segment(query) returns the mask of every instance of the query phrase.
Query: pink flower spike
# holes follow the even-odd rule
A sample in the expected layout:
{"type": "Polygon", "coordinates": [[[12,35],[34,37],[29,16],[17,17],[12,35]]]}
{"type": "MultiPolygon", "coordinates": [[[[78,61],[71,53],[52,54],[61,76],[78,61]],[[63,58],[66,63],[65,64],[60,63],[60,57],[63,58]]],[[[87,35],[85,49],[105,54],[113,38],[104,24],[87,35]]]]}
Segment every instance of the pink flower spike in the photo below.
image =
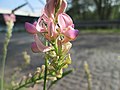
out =
{"type": "Polygon", "coordinates": [[[15,22],[16,20],[16,16],[13,14],[7,15],[9,14],[5,14],[3,15],[5,22],[11,22],[9,21],[15,22]]]}
{"type": "Polygon", "coordinates": [[[43,45],[43,44],[40,40],[37,34],[35,34],[34,37],[36,43],[39,50],[39,51],[44,52],[50,51],[52,48],[49,46],[47,46],[43,45]]]}
{"type": "Polygon", "coordinates": [[[73,22],[70,16],[64,13],[60,14],[58,16],[58,23],[61,29],[67,28],[68,26],[72,26],[73,24],[73,22]]]}
{"type": "Polygon", "coordinates": [[[34,42],[31,44],[31,48],[34,53],[39,53],[40,51],[37,46],[36,42],[34,42]]]}
{"type": "Polygon", "coordinates": [[[31,34],[35,34],[39,31],[37,31],[35,26],[34,25],[27,22],[25,24],[26,31],[31,34]]]}

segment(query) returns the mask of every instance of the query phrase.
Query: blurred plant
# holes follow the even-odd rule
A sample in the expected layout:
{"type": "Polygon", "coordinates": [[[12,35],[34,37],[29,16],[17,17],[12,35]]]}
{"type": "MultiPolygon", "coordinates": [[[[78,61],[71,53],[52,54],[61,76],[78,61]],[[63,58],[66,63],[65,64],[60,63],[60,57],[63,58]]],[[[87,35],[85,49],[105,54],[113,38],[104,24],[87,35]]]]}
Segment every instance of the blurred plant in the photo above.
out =
{"type": "Polygon", "coordinates": [[[7,14],[3,15],[5,22],[7,26],[7,30],[5,39],[3,47],[3,51],[2,64],[2,69],[1,82],[1,90],[4,90],[4,74],[5,64],[7,53],[7,48],[9,43],[12,36],[12,31],[14,24],[14,23],[16,20],[16,18],[14,14],[6,15],[7,14]]]}
{"type": "Polygon", "coordinates": [[[59,80],[71,72],[73,70],[71,70],[64,72],[63,73],[63,69],[68,67],[68,65],[72,63],[69,51],[72,46],[73,45],[69,42],[75,40],[78,35],[78,33],[79,31],[74,29],[74,25],[72,20],[70,16],[65,13],[64,12],[67,6],[67,4],[66,0],[46,0],[46,3],[43,14],[40,17],[37,22],[35,22],[32,24],[31,24],[27,22],[25,23],[25,27],[28,33],[32,34],[34,37],[35,43],[34,41],[31,45],[31,48],[33,52],[38,53],[42,52],[45,53],[45,65],[42,65],[42,67],[37,69],[34,74],[30,74],[22,79],[14,89],[16,90],[20,89],[24,87],[33,87],[34,85],[43,81],[44,83],[43,90],[47,90],[47,81],[49,81],[51,83],[48,88],[49,88],[59,80]],[[45,45],[42,40],[40,40],[39,35],[41,35],[45,40],[45,45]]]}
{"type": "Polygon", "coordinates": [[[30,55],[25,51],[23,52],[22,52],[25,63],[25,65],[29,65],[31,60],[30,55]]]}
{"type": "Polygon", "coordinates": [[[87,76],[88,86],[88,90],[91,90],[92,86],[92,80],[90,72],[88,63],[87,63],[85,60],[84,65],[85,72],[87,76]]]}

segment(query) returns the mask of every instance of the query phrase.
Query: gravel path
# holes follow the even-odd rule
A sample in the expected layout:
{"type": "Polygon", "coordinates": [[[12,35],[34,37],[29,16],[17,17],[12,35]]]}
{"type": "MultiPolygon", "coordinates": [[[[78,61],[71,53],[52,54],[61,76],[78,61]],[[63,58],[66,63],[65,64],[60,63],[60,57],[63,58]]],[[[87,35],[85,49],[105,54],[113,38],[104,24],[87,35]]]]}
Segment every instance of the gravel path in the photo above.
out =
{"type": "MultiPolygon", "coordinates": [[[[70,68],[74,68],[75,69],[74,72],[67,76],[61,80],[54,86],[50,89],[53,90],[88,90],[87,87],[88,86],[85,72],[83,68],[84,61],[87,61],[89,65],[92,77],[92,90],[120,90],[120,35],[114,34],[113,35],[111,34],[106,35],[102,34],[103,35],[97,34],[83,34],[79,36],[76,41],[72,42],[73,43],[73,47],[71,50],[72,60],[72,65],[70,65],[70,68]]],[[[29,48],[30,44],[33,40],[31,36],[27,34],[19,33],[21,34],[17,34],[13,35],[13,37],[9,46],[8,53],[7,63],[6,68],[6,76],[10,74],[12,69],[13,68],[22,64],[21,59],[22,59],[22,55],[21,53],[26,50],[31,56],[32,60],[31,63],[32,64],[22,72],[24,73],[30,71],[35,70],[36,67],[44,63],[43,62],[41,59],[43,59],[42,55],[34,54],[33,54],[29,48]],[[38,59],[39,57],[39,61],[38,59]]],[[[2,43],[3,41],[1,40],[3,35],[0,35],[0,53],[2,48],[2,43]]],[[[33,89],[36,90],[42,90],[40,89],[33,89]]]]}

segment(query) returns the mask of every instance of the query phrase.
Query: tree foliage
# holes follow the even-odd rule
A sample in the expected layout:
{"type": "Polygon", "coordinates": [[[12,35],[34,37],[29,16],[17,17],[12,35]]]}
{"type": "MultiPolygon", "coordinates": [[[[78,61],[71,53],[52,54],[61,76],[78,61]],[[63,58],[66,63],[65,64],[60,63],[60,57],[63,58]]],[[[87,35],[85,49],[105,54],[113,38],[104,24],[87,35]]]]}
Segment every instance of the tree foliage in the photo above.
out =
{"type": "Polygon", "coordinates": [[[120,0],[71,0],[70,4],[71,6],[67,12],[68,13],[73,16],[73,17],[76,21],[78,19],[85,20],[93,19],[97,20],[95,19],[100,20],[108,20],[118,18],[119,14],[120,0]]]}

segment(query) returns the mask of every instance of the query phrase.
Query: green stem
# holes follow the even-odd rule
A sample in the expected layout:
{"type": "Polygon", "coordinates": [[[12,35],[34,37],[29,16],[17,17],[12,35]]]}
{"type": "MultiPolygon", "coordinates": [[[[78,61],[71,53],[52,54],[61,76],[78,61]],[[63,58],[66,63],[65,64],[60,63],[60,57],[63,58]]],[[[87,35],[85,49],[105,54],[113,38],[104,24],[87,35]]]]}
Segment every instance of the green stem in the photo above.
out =
{"type": "Polygon", "coordinates": [[[8,27],[8,31],[6,32],[6,36],[5,41],[3,47],[3,51],[2,64],[2,68],[1,81],[1,90],[4,90],[4,76],[5,66],[7,53],[7,48],[10,41],[10,39],[12,35],[12,27],[11,29],[9,25],[8,27]]]}
{"type": "MultiPolygon", "coordinates": [[[[44,79],[44,85],[43,90],[47,90],[46,84],[47,76],[47,71],[48,59],[47,54],[46,52],[45,59],[45,66],[44,79]]],[[[48,42],[46,40],[46,46],[48,46],[48,42]]]]}
{"type": "Polygon", "coordinates": [[[44,86],[43,90],[47,90],[46,84],[47,76],[47,66],[48,60],[46,55],[45,60],[45,67],[44,80],[44,86]]]}

